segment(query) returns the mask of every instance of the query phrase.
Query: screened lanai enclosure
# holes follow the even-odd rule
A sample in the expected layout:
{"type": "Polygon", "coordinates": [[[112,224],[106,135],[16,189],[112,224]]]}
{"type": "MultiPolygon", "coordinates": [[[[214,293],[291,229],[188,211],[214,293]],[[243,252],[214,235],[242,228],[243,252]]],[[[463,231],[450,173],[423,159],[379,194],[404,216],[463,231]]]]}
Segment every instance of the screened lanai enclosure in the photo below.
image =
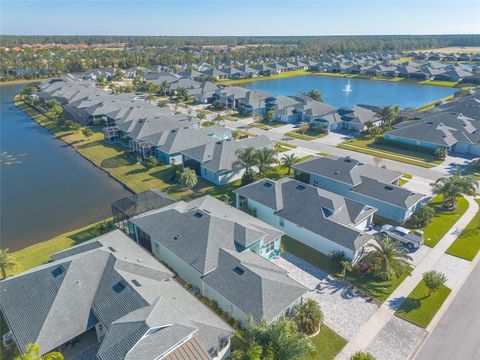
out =
{"type": "Polygon", "coordinates": [[[114,223],[117,227],[125,231],[127,234],[132,235],[134,230],[132,225],[127,221],[132,217],[154,209],[158,209],[176,202],[177,201],[160,191],[155,189],[151,189],[146,191],[123,198],[111,204],[111,207],[114,223]]]}

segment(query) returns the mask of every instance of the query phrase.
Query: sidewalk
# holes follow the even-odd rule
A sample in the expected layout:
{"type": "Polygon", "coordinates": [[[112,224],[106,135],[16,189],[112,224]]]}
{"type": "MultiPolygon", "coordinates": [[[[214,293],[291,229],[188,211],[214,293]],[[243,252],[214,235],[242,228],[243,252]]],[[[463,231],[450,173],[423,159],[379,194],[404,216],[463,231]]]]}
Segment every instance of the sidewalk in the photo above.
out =
{"type": "Polygon", "coordinates": [[[415,268],[412,272],[410,276],[406,278],[382,305],[378,310],[365,324],[336,357],[337,360],[347,360],[357,351],[364,351],[394,315],[395,311],[399,308],[401,304],[422,279],[422,274],[427,271],[432,270],[448,248],[456,239],[459,234],[468,224],[478,211],[478,205],[474,198],[468,197],[469,207],[465,213],[452,228],[430,252],[424,258],[415,268]],[[458,231],[453,231],[452,229],[458,229],[458,231]]]}

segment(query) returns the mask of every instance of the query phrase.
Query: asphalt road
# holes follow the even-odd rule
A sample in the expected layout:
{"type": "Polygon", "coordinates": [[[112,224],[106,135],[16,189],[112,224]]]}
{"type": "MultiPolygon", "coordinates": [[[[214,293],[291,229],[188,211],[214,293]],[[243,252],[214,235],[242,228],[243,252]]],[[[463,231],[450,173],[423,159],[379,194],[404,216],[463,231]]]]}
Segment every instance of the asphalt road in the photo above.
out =
{"type": "Polygon", "coordinates": [[[465,283],[442,318],[426,341],[414,360],[480,360],[480,262],[470,275],[465,283]]]}

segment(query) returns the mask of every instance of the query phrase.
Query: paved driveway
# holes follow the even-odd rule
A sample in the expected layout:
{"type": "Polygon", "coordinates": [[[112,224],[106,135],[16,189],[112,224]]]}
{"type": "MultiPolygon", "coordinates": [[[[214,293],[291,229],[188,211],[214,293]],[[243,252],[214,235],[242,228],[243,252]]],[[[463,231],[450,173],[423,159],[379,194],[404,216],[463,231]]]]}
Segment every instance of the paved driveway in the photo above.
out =
{"type": "Polygon", "coordinates": [[[375,312],[378,308],[377,304],[353,293],[351,288],[333,279],[317,268],[288,253],[284,253],[280,258],[274,260],[274,263],[286,270],[290,277],[310,289],[307,297],[314,299],[319,303],[324,314],[324,319],[325,323],[341,336],[348,340],[357,333],[361,327],[375,312]]]}

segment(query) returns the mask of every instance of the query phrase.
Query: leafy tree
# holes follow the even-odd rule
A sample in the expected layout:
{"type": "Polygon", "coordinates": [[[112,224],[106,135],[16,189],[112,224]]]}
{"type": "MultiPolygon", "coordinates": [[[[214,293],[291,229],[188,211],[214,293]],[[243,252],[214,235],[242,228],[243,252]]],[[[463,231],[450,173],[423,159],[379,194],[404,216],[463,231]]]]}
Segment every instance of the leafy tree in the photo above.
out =
{"type": "Polygon", "coordinates": [[[257,165],[259,170],[259,174],[262,176],[266,176],[269,171],[271,171],[274,164],[278,163],[278,160],[276,158],[276,154],[277,154],[276,150],[268,148],[262,148],[258,150],[257,150],[255,155],[257,158],[257,165]]]}
{"type": "Polygon", "coordinates": [[[341,270],[341,275],[342,279],[345,279],[347,272],[352,270],[352,268],[349,260],[344,260],[340,262],[341,270]]]}
{"type": "Polygon", "coordinates": [[[120,69],[117,69],[115,72],[114,76],[113,74],[113,80],[116,81],[120,81],[124,79],[125,75],[125,73],[120,69]]]}
{"type": "Polygon", "coordinates": [[[273,121],[273,112],[274,111],[270,110],[266,112],[263,118],[263,122],[267,123],[267,124],[273,121]]]}
{"type": "Polygon", "coordinates": [[[51,352],[46,354],[42,356],[40,354],[41,349],[39,345],[36,343],[30,343],[26,345],[25,349],[25,353],[16,357],[15,360],[62,360],[64,359],[63,355],[59,352],[51,352]]]}
{"type": "Polygon", "coordinates": [[[367,352],[363,352],[359,351],[355,353],[350,357],[350,360],[375,360],[375,357],[371,354],[367,352]]]}
{"type": "Polygon", "coordinates": [[[370,266],[374,274],[384,280],[391,280],[392,277],[398,277],[406,272],[410,270],[411,265],[410,264],[411,258],[404,247],[398,242],[391,239],[387,236],[377,240],[373,243],[367,245],[367,251],[365,255],[361,260],[361,262],[370,266]]]}
{"type": "Polygon", "coordinates": [[[180,177],[181,180],[184,186],[191,189],[196,186],[196,185],[198,181],[197,175],[194,170],[189,168],[185,168],[180,177]]]}
{"type": "Polygon", "coordinates": [[[303,94],[313,99],[314,100],[318,101],[323,102],[323,98],[320,92],[316,89],[313,89],[308,92],[304,93],[303,94]]]}
{"type": "Polygon", "coordinates": [[[280,163],[283,168],[288,170],[288,176],[289,174],[290,176],[293,165],[297,162],[298,158],[296,157],[294,153],[290,153],[292,154],[286,154],[281,158],[280,163]]]}
{"type": "Polygon", "coordinates": [[[299,330],[306,334],[312,334],[316,332],[320,327],[321,323],[323,319],[323,314],[318,303],[312,299],[308,299],[301,303],[296,305],[292,310],[292,318],[296,324],[299,330]]]}
{"type": "Polygon", "coordinates": [[[423,273],[423,278],[422,280],[425,285],[428,289],[428,297],[431,297],[432,293],[433,293],[437,291],[446,283],[447,279],[446,275],[443,273],[434,270],[423,273]]]}
{"type": "Polygon", "coordinates": [[[93,131],[88,127],[84,127],[82,130],[82,134],[86,137],[89,138],[93,135],[93,131]]]}
{"type": "Polygon", "coordinates": [[[442,195],[442,208],[446,208],[448,203],[452,209],[456,209],[456,199],[463,195],[472,196],[476,193],[477,187],[477,183],[475,177],[472,175],[468,175],[464,176],[458,173],[457,173],[452,176],[439,178],[433,185],[432,189],[432,193],[442,195]]]}
{"type": "Polygon", "coordinates": [[[436,159],[443,160],[447,157],[448,153],[447,149],[443,148],[437,148],[433,153],[434,158],[436,159]]]}
{"type": "Polygon", "coordinates": [[[158,160],[154,156],[150,156],[144,161],[143,165],[148,169],[151,169],[157,166],[158,166],[158,160]]]}
{"type": "Polygon", "coordinates": [[[106,86],[107,82],[106,76],[102,73],[101,73],[97,75],[96,80],[96,85],[100,87],[106,86]]]}
{"type": "Polygon", "coordinates": [[[64,122],[64,125],[67,129],[75,131],[79,130],[82,127],[79,124],[71,120],[68,120],[64,122]]]}
{"type": "Polygon", "coordinates": [[[5,279],[7,276],[7,272],[11,267],[15,265],[15,259],[9,253],[9,249],[7,248],[5,249],[0,249],[0,271],[2,275],[2,279],[5,279]]]}

